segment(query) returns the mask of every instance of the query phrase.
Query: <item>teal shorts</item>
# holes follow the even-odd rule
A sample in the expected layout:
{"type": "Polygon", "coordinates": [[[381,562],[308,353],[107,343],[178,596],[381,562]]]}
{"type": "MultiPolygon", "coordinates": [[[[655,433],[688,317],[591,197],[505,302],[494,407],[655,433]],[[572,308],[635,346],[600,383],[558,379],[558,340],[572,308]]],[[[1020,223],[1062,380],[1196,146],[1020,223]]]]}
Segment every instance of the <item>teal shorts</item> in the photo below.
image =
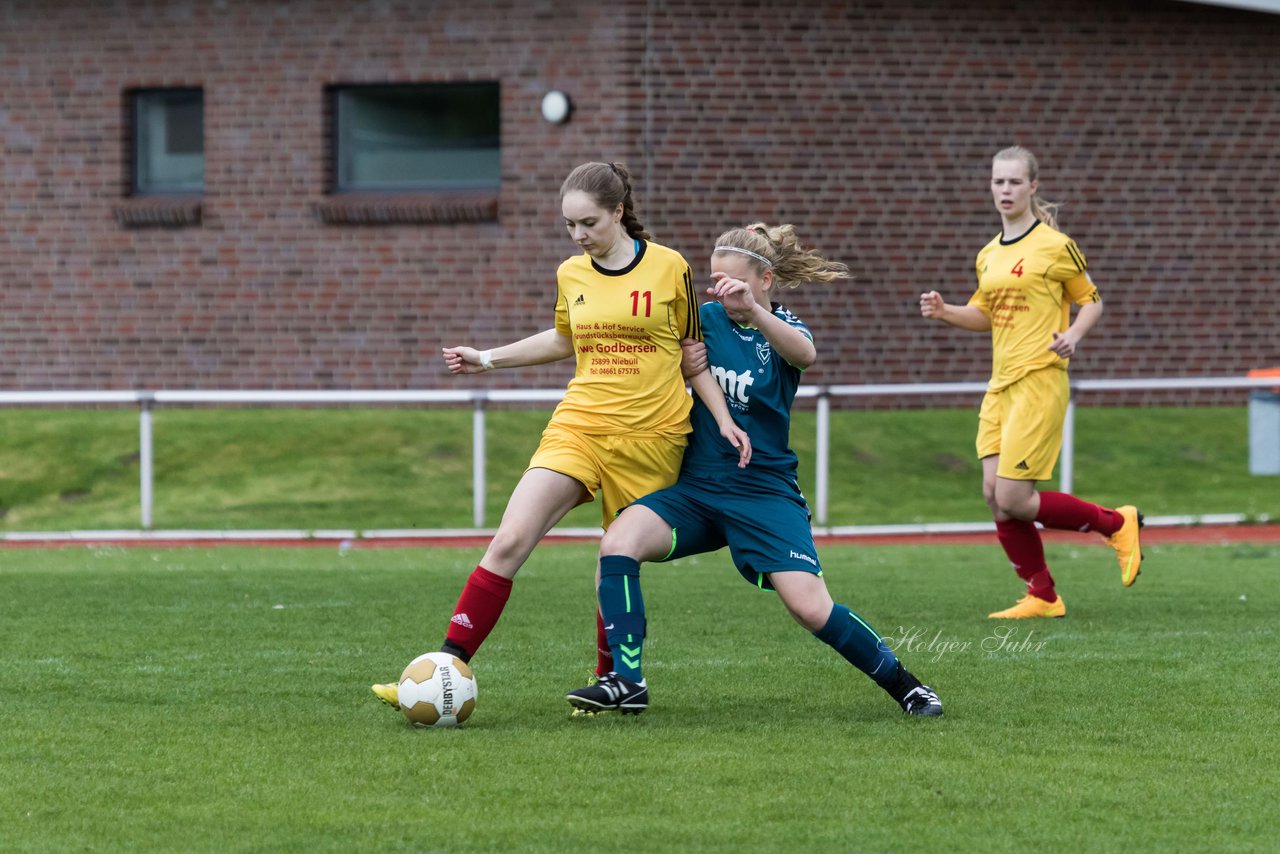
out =
{"type": "Polygon", "coordinates": [[[727,545],[736,568],[745,580],[763,589],[773,589],[766,575],[773,572],[804,571],[821,575],[821,568],[813,538],[808,505],[796,482],[782,475],[748,469],[719,476],[696,476],[682,473],[676,484],[641,498],[634,503],[655,511],[673,530],[673,548],[664,561],[718,550],[727,545]]]}

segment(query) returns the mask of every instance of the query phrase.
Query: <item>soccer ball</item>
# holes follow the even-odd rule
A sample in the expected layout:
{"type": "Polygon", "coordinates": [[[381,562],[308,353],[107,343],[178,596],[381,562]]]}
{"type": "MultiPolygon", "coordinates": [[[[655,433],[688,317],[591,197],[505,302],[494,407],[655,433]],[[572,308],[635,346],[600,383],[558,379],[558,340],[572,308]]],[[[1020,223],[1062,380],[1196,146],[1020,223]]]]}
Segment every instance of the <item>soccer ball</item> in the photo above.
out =
{"type": "Polygon", "coordinates": [[[418,656],[403,670],[398,687],[398,701],[402,711],[411,724],[420,727],[451,727],[463,723],[474,711],[477,693],[476,682],[472,671],[468,665],[453,655],[442,652],[432,652],[418,656]]]}

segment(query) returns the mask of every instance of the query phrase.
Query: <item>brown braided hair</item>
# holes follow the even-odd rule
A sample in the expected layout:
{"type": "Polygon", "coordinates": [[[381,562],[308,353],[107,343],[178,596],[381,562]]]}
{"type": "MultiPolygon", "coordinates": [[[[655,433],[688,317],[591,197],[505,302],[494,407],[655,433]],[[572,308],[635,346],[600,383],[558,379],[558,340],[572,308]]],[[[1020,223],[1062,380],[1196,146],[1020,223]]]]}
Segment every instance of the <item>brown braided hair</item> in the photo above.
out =
{"type": "Polygon", "coordinates": [[[576,167],[563,182],[560,192],[561,201],[570,191],[583,191],[600,207],[612,211],[621,203],[623,207],[621,224],[629,237],[650,240],[650,236],[636,216],[630,173],[621,163],[587,162],[576,167]]]}

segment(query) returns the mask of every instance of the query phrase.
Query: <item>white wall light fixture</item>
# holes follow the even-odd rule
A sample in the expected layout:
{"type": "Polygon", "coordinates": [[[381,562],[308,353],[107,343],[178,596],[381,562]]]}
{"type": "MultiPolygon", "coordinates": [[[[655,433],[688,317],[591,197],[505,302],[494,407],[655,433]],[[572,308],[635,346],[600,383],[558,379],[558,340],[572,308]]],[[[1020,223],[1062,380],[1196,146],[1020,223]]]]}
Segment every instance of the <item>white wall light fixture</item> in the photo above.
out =
{"type": "Polygon", "coordinates": [[[560,90],[551,90],[542,98],[541,109],[542,115],[547,122],[558,125],[567,122],[573,110],[573,105],[567,94],[560,90]]]}

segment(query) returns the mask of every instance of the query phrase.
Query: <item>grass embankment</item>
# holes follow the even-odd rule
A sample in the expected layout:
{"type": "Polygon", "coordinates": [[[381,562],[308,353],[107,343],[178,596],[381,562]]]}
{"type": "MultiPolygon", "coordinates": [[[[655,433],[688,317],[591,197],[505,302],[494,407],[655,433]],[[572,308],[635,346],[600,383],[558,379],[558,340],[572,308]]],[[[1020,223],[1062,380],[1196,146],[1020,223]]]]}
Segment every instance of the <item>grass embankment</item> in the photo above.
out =
{"type": "MultiPolygon", "coordinates": [[[[155,527],[208,529],[463,528],[472,526],[471,417],[469,410],[162,410],[155,412],[155,527]]],[[[1242,408],[1082,408],[1078,413],[1075,494],[1105,504],[1136,503],[1151,515],[1238,513],[1280,515],[1280,477],[1250,477],[1246,410],[1242,408]]],[[[976,415],[970,410],[835,412],[831,428],[831,470],[828,523],[833,526],[934,521],[979,521],[989,517],[980,495],[980,467],[972,452],[976,415]]],[[[0,531],[139,528],[138,429],[136,413],[129,411],[0,411],[0,531]]],[[[489,412],[486,524],[494,527],[550,413],[544,410],[489,412]]],[[[799,412],[793,428],[793,446],[801,456],[801,486],[813,496],[815,416],[799,412]]],[[[564,522],[570,527],[599,525],[598,504],[576,509],[564,522]]]]}

